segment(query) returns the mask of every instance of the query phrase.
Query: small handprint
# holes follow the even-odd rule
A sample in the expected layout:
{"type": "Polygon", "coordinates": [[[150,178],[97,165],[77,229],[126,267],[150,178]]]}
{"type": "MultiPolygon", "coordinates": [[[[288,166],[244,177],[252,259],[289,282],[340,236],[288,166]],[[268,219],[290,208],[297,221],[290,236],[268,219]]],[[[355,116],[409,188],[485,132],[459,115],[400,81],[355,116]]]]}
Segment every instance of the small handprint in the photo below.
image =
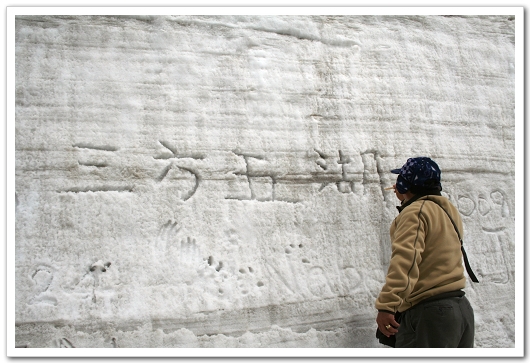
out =
{"type": "Polygon", "coordinates": [[[180,250],[179,259],[180,263],[184,266],[190,267],[197,268],[200,263],[201,263],[202,259],[200,255],[200,249],[197,244],[196,239],[189,237],[185,238],[187,239],[182,239],[180,243],[180,250]]]}
{"type": "Polygon", "coordinates": [[[163,253],[167,253],[170,246],[175,237],[181,229],[177,222],[174,222],[170,220],[162,226],[159,231],[156,242],[156,250],[163,253]]]}

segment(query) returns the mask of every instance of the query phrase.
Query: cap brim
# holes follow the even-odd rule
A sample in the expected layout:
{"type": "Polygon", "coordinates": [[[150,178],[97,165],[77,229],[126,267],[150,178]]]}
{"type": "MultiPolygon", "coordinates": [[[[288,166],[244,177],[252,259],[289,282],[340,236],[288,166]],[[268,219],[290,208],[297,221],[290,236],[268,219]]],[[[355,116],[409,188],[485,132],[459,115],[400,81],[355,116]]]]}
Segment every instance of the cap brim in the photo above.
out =
{"type": "Polygon", "coordinates": [[[400,174],[401,170],[402,169],[394,169],[390,171],[392,172],[390,173],[396,174],[400,174]]]}

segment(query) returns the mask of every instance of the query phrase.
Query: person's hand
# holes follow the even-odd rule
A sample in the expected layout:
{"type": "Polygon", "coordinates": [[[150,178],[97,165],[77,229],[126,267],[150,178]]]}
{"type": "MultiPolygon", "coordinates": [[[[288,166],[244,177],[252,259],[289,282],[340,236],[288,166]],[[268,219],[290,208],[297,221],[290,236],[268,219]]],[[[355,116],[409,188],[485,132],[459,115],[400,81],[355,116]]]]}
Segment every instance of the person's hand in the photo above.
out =
{"type": "Polygon", "coordinates": [[[387,312],[383,312],[379,311],[377,316],[376,321],[378,325],[379,329],[385,336],[389,337],[396,334],[398,332],[398,328],[400,324],[396,322],[393,314],[387,312]]]}

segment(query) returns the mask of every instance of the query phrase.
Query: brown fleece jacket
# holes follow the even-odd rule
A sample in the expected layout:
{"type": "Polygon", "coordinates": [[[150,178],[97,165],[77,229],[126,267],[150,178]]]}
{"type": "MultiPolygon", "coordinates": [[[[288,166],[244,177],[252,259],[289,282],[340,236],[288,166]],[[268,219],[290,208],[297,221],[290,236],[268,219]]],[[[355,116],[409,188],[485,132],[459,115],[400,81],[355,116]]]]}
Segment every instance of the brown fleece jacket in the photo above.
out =
{"type": "Polygon", "coordinates": [[[385,284],[376,300],[375,306],[379,311],[402,312],[410,308],[424,299],[443,293],[463,289],[466,283],[462,261],[462,255],[460,242],[456,232],[449,218],[439,205],[427,199],[435,200],[449,213],[455,222],[463,239],[463,226],[459,212],[445,197],[436,195],[428,195],[419,198],[403,208],[391,225],[390,232],[392,247],[392,254],[385,284]]]}

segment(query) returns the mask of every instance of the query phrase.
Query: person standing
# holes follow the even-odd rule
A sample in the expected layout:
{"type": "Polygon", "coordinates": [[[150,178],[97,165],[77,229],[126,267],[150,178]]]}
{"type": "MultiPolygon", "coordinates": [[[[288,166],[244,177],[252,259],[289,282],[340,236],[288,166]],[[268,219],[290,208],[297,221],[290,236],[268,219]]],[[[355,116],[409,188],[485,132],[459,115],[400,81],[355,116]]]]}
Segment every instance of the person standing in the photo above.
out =
{"type": "Polygon", "coordinates": [[[428,157],[408,158],[403,167],[390,171],[398,176],[393,188],[397,197],[401,202],[398,215],[391,224],[390,232],[392,253],[385,283],[375,303],[378,314],[376,320],[380,332],[388,337],[395,335],[395,348],[432,347],[472,348],[474,344],[474,312],[463,290],[466,284],[462,259],[463,255],[467,271],[473,281],[478,282],[469,265],[462,244],[463,223],[458,210],[447,198],[441,195],[441,172],[437,164],[428,157]],[[399,323],[396,319],[396,314],[400,316],[399,323]]]}

